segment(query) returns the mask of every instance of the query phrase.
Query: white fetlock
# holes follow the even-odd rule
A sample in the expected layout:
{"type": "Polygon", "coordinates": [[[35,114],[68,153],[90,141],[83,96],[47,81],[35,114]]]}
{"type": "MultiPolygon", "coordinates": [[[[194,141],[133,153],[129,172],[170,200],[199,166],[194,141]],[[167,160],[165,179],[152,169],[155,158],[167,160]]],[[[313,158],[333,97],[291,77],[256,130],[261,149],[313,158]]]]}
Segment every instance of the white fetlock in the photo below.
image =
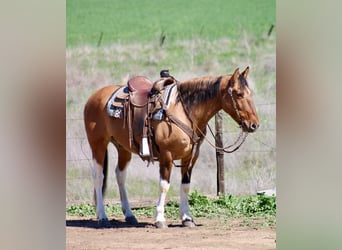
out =
{"type": "Polygon", "coordinates": [[[155,224],[157,228],[166,228],[167,226],[166,221],[164,215],[164,210],[165,200],[167,192],[169,189],[170,185],[168,181],[160,179],[160,195],[156,209],[156,214],[155,219],[156,217],[156,222],[155,224]]]}
{"type": "Polygon", "coordinates": [[[196,227],[196,225],[193,219],[192,218],[188,218],[184,220],[182,220],[182,225],[185,227],[196,227]]]}
{"type": "Polygon", "coordinates": [[[96,195],[96,215],[99,221],[100,220],[106,220],[107,218],[105,211],[103,200],[102,192],[103,180],[104,177],[103,172],[103,167],[99,164],[97,163],[95,159],[93,159],[93,163],[94,165],[93,170],[93,174],[94,184],[96,195]]]}
{"type": "Polygon", "coordinates": [[[157,221],[155,224],[156,227],[159,228],[168,228],[168,226],[166,222],[167,221],[157,221]]]}

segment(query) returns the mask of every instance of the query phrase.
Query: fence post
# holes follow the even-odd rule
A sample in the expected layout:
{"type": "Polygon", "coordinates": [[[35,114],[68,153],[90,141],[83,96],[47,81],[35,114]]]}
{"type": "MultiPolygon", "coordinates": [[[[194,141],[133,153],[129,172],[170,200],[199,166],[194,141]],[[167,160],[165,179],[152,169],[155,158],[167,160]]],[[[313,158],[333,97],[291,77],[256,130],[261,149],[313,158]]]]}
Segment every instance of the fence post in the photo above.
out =
{"type": "MultiPolygon", "coordinates": [[[[224,172],[224,153],[222,149],[216,149],[217,172],[217,195],[220,195],[218,194],[224,195],[225,193],[224,172]]],[[[222,136],[222,114],[220,110],[215,116],[215,144],[216,146],[221,148],[223,147],[222,136]]]]}

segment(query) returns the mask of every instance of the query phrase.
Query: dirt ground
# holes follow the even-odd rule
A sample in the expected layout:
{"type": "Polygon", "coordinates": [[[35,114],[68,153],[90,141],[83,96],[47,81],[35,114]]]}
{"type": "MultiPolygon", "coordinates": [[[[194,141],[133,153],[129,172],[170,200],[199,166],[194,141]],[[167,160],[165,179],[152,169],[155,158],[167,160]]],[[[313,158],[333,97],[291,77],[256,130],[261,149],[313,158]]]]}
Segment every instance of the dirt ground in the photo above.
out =
{"type": "Polygon", "coordinates": [[[130,226],[125,223],[123,218],[109,218],[111,224],[111,228],[97,228],[97,221],[92,218],[88,218],[71,216],[67,216],[66,221],[66,249],[239,249],[243,250],[256,249],[265,250],[272,249],[276,249],[276,232],[275,227],[263,226],[263,220],[243,219],[234,219],[225,221],[218,219],[194,218],[198,227],[192,228],[185,228],[181,226],[180,220],[168,220],[169,229],[158,229],[153,226],[154,218],[142,217],[137,217],[139,224],[138,226],[130,226]]]}

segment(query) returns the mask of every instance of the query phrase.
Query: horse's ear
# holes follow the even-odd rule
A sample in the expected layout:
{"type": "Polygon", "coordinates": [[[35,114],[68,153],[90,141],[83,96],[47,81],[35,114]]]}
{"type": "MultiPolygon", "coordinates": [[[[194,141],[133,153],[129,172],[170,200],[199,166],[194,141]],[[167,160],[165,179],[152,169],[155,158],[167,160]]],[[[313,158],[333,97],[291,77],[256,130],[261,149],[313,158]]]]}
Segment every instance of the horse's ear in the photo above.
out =
{"type": "Polygon", "coordinates": [[[234,82],[237,81],[240,74],[239,72],[239,68],[237,68],[234,72],[232,76],[232,78],[234,82]]]}
{"type": "Polygon", "coordinates": [[[247,78],[249,71],[249,66],[247,66],[245,70],[242,72],[242,77],[243,75],[244,79],[248,79],[247,78]]]}

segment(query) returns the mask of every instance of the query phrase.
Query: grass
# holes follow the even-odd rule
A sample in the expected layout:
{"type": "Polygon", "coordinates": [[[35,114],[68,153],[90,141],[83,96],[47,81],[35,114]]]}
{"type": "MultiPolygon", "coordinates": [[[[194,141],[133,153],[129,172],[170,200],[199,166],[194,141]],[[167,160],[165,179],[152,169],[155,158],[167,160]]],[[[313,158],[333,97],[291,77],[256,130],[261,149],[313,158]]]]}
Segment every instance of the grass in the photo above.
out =
{"type": "Polygon", "coordinates": [[[274,69],[275,58],[274,54],[275,48],[274,36],[258,46],[251,41],[249,50],[243,45],[245,39],[250,40],[253,38],[242,36],[235,40],[225,39],[217,40],[213,42],[206,40],[195,40],[175,42],[162,48],[154,45],[131,44],[123,45],[116,44],[105,48],[87,47],[81,47],[67,50],[67,111],[71,108],[74,103],[78,103],[82,100],[83,105],[86,98],[99,87],[107,84],[120,83],[124,83],[129,76],[141,74],[155,80],[159,74],[160,69],[168,68],[173,75],[180,80],[184,80],[201,75],[216,75],[232,73],[237,66],[242,68],[251,65],[251,72],[250,76],[256,84],[253,89],[256,93],[256,97],[260,99],[267,99],[272,102],[275,102],[275,89],[270,91],[270,87],[274,86],[275,73],[274,69]]]}
{"type": "Polygon", "coordinates": [[[275,1],[265,0],[254,1],[246,0],[234,1],[236,0],[217,0],[213,1],[203,0],[191,0],[187,1],[179,0],[143,0],[139,1],[135,0],[128,0],[124,1],[116,0],[69,0],[66,2],[67,38],[67,47],[73,47],[86,44],[91,45],[97,45],[102,32],[103,35],[101,43],[105,45],[113,43],[117,43],[154,42],[158,44],[161,36],[166,35],[166,43],[178,40],[189,40],[195,37],[206,39],[214,40],[226,37],[234,38],[240,35],[242,29],[246,30],[246,32],[260,38],[262,35],[267,33],[271,25],[275,23],[275,1]]]}
{"type": "MultiPolygon", "coordinates": [[[[276,197],[274,196],[270,197],[262,195],[251,195],[239,197],[233,196],[229,194],[227,195],[222,195],[217,198],[210,198],[195,191],[189,194],[189,199],[190,211],[194,217],[213,218],[227,219],[232,218],[259,218],[266,219],[267,225],[275,225],[276,205],[276,197]]],[[[95,216],[95,206],[88,204],[80,204],[78,205],[72,205],[66,208],[67,215],[88,216],[95,216]]],[[[172,200],[166,204],[165,211],[165,216],[168,218],[178,219],[179,215],[179,203],[172,200]]],[[[147,207],[133,209],[136,216],[141,216],[152,217],[155,212],[155,206],[149,206],[147,207]]],[[[120,205],[106,205],[106,212],[108,216],[122,216],[120,205]]],[[[247,219],[245,223],[249,223],[247,219]]]]}

